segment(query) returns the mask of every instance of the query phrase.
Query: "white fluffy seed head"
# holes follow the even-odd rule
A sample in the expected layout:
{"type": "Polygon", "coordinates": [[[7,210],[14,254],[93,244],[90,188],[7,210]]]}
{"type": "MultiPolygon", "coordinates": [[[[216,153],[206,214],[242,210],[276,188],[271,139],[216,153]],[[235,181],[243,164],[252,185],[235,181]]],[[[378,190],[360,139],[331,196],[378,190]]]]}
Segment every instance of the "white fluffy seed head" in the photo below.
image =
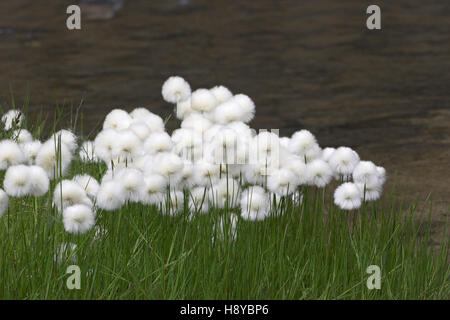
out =
{"type": "Polygon", "coordinates": [[[129,114],[133,121],[142,121],[142,119],[148,117],[154,114],[147,109],[142,107],[139,108],[136,108],[132,110],[129,114]]]}
{"type": "Polygon", "coordinates": [[[194,111],[201,112],[210,112],[217,106],[218,102],[213,93],[210,92],[210,90],[201,88],[203,89],[198,89],[193,92],[191,96],[191,106],[194,111]]]}
{"type": "Polygon", "coordinates": [[[377,173],[380,184],[383,185],[385,183],[386,179],[386,171],[384,167],[378,166],[377,167],[377,173]]]}
{"type": "Polygon", "coordinates": [[[351,210],[359,208],[361,205],[361,191],[355,183],[348,182],[341,185],[335,190],[334,195],[334,203],[342,209],[345,210],[351,210]]]}
{"type": "Polygon", "coordinates": [[[144,186],[144,182],[143,173],[137,169],[129,168],[125,168],[118,170],[114,179],[119,182],[122,186],[125,194],[125,199],[132,202],[138,202],[140,199],[140,192],[144,186]]]}
{"type": "Polygon", "coordinates": [[[214,185],[209,189],[209,199],[211,204],[216,207],[220,208],[224,208],[228,205],[229,208],[233,208],[238,206],[240,199],[241,188],[239,184],[236,179],[223,177],[214,185]]]}
{"type": "Polygon", "coordinates": [[[119,182],[114,179],[110,180],[102,181],[99,190],[97,194],[96,203],[98,207],[104,210],[109,211],[113,211],[118,209],[123,206],[126,200],[125,197],[125,191],[123,187],[119,182]]]}
{"type": "Polygon", "coordinates": [[[321,159],[327,162],[328,162],[328,161],[332,154],[336,149],[331,147],[327,147],[323,149],[322,152],[321,159]]]}
{"type": "Polygon", "coordinates": [[[167,132],[156,132],[149,135],[149,136],[144,143],[144,149],[146,153],[150,155],[154,155],[158,153],[166,152],[170,152],[171,151],[173,147],[173,143],[171,138],[167,132]]]}
{"type": "Polygon", "coordinates": [[[369,161],[360,161],[355,167],[353,171],[353,181],[356,183],[362,184],[364,185],[371,186],[379,184],[378,179],[378,175],[377,168],[373,162],[369,161]]]}
{"type": "Polygon", "coordinates": [[[256,186],[252,186],[247,189],[242,193],[241,198],[241,217],[245,220],[252,220],[250,221],[259,220],[263,220],[268,216],[270,212],[269,208],[270,204],[269,196],[262,187],[256,186]]]}
{"type": "Polygon", "coordinates": [[[167,79],[164,83],[162,87],[162,93],[163,99],[167,102],[175,104],[180,101],[187,99],[191,94],[191,88],[188,82],[181,77],[177,76],[172,76],[167,79]]]}
{"type": "Polygon", "coordinates": [[[298,156],[294,155],[289,155],[291,156],[284,157],[282,158],[281,163],[282,166],[292,171],[294,174],[297,180],[297,184],[299,185],[303,185],[307,183],[309,179],[307,168],[307,167],[303,159],[298,156]]]}
{"type": "Polygon", "coordinates": [[[100,132],[96,137],[94,143],[94,151],[97,157],[103,161],[108,164],[114,157],[114,150],[118,150],[116,146],[118,139],[119,135],[117,130],[111,129],[107,129],[100,132]]]}
{"type": "Polygon", "coordinates": [[[31,186],[29,172],[29,168],[24,165],[15,165],[17,166],[12,166],[7,169],[4,179],[3,186],[5,191],[9,196],[16,197],[22,197],[30,194],[31,186]]]}
{"type": "Polygon", "coordinates": [[[61,174],[63,176],[66,172],[69,167],[72,160],[72,154],[66,144],[62,143],[60,144],[51,140],[47,140],[41,147],[36,157],[36,164],[44,169],[50,179],[53,179],[61,174]]]}
{"type": "Polygon", "coordinates": [[[79,156],[82,162],[97,162],[98,158],[95,153],[95,145],[93,141],[84,141],[82,145],[79,152],[79,156]]]}
{"type": "Polygon", "coordinates": [[[49,140],[56,144],[60,141],[61,141],[61,143],[65,144],[72,154],[78,147],[77,142],[77,138],[71,131],[64,129],[57,132],[50,137],[49,140]]]}
{"type": "Polygon", "coordinates": [[[25,157],[25,161],[28,165],[32,165],[36,163],[36,158],[39,151],[42,145],[41,141],[36,140],[34,141],[33,141],[21,144],[20,147],[25,157]]]}
{"type": "Polygon", "coordinates": [[[204,187],[210,187],[216,183],[219,178],[220,174],[220,165],[211,162],[205,159],[197,161],[194,165],[195,166],[194,173],[194,180],[196,185],[204,187]]]}
{"type": "Polygon", "coordinates": [[[107,129],[122,130],[129,128],[133,120],[131,116],[125,110],[119,109],[114,109],[106,116],[103,125],[103,130],[107,129]]]}
{"type": "Polygon", "coordinates": [[[53,197],[53,204],[57,207],[60,212],[65,208],[78,204],[86,205],[92,207],[92,201],[88,197],[86,191],[79,184],[74,181],[68,180],[63,180],[55,186],[53,197]]]}
{"type": "Polygon", "coordinates": [[[134,121],[130,126],[129,128],[143,143],[151,133],[152,132],[145,122],[141,121],[134,121]]]}
{"type": "Polygon", "coordinates": [[[214,111],[214,122],[225,125],[226,124],[237,121],[242,121],[244,115],[244,111],[240,105],[233,99],[231,99],[217,106],[214,111]]]}
{"type": "Polygon", "coordinates": [[[164,120],[159,116],[151,112],[149,112],[145,115],[138,119],[139,122],[144,122],[148,127],[152,133],[157,132],[163,132],[165,131],[164,120]]]}
{"type": "Polygon", "coordinates": [[[147,205],[154,205],[162,203],[167,189],[168,183],[167,179],[162,176],[158,174],[149,174],[144,177],[144,183],[140,191],[140,202],[147,205]]]}
{"type": "MultiPolygon", "coordinates": [[[[177,155],[173,153],[161,153],[157,155],[156,154],[153,164],[152,164],[154,172],[159,174],[168,179],[169,183],[171,187],[175,186],[181,179],[181,172],[183,168],[183,160],[177,155]]],[[[150,172],[147,169],[146,172],[150,172]]]]}
{"type": "Polygon", "coordinates": [[[172,135],[172,139],[174,142],[173,152],[180,156],[183,159],[192,161],[196,161],[201,158],[203,151],[203,143],[202,134],[197,131],[190,129],[185,128],[181,128],[174,131],[172,135]]]}
{"type": "Polygon", "coordinates": [[[21,144],[33,141],[33,138],[31,134],[28,130],[24,129],[18,129],[14,131],[12,135],[13,139],[18,143],[21,144]]]}
{"type": "Polygon", "coordinates": [[[69,233],[78,234],[82,234],[86,232],[92,228],[95,224],[95,215],[91,207],[81,204],[70,206],[64,209],[63,214],[63,221],[65,230],[69,233]]]}
{"type": "Polygon", "coordinates": [[[25,115],[20,111],[15,109],[11,110],[10,109],[7,113],[2,116],[1,120],[3,123],[5,130],[9,130],[11,129],[20,127],[25,119],[25,115]]]}
{"type": "Polygon", "coordinates": [[[177,103],[176,108],[176,115],[178,119],[182,120],[194,113],[196,113],[192,108],[191,104],[191,100],[190,97],[177,103]]]}
{"type": "Polygon", "coordinates": [[[336,174],[344,176],[351,175],[354,169],[360,160],[359,155],[355,151],[348,147],[339,147],[332,153],[328,161],[331,167],[336,174]]]}
{"type": "Polygon", "coordinates": [[[100,186],[97,180],[91,176],[87,174],[83,174],[81,175],[77,175],[72,179],[85,190],[87,195],[92,199],[96,199],[95,198],[98,192],[100,186]]]}
{"type": "Polygon", "coordinates": [[[321,159],[317,159],[312,161],[307,164],[308,184],[321,188],[325,187],[331,180],[333,176],[332,170],[328,163],[321,159]]]}
{"type": "Polygon", "coordinates": [[[286,196],[291,194],[297,189],[298,185],[298,180],[294,173],[290,170],[286,168],[281,168],[273,171],[267,178],[267,188],[272,192],[281,196],[286,196]]]}
{"type": "Polygon", "coordinates": [[[280,142],[281,146],[282,146],[287,149],[289,148],[290,138],[288,137],[280,137],[280,142]]]}
{"type": "Polygon", "coordinates": [[[252,99],[246,95],[244,94],[237,94],[231,99],[235,102],[241,107],[242,115],[240,120],[246,123],[248,123],[254,118],[255,112],[255,105],[252,99]]]}
{"type": "Polygon", "coordinates": [[[9,203],[9,198],[5,191],[1,189],[0,190],[0,217],[5,213],[8,207],[9,203]]]}
{"type": "Polygon", "coordinates": [[[11,140],[2,140],[0,143],[0,170],[4,170],[13,165],[17,165],[23,163],[25,160],[25,156],[21,149],[17,143],[11,140]]]}
{"type": "Polygon", "coordinates": [[[221,85],[217,86],[216,86],[210,89],[211,92],[215,97],[219,104],[224,102],[232,98],[234,96],[233,95],[229,89],[221,85]]]}
{"type": "Polygon", "coordinates": [[[306,130],[301,130],[294,133],[291,138],[289,142],[289,146],[288,147],[289,151],[301,157],[313,158],[317,157],[316,153],[319,152],[318,148],[319,148],[315,137],[310,131],[306,130]]]}
{"type": "Polygon", "coordinates": [[[369,185],[362,183],[356,183],[361,193],[361,198],[366,201],[374,201],[379,199],[381,195],[382,189],[382,184],[378,183],[373,184],[369,185]]]}
{"type": "Polygon", "coordinates": [[[31,186],[30,190],[30,194],[34,196],[38,197],[42,196],[48,192],[50,183],[48,176],[45,170],[39,166],[33,166],[35,165],[28,167],[29,173],[29,177],[31,186]]]}
{"type": "Polygon", "coordinates": [[[114,144],[112,153],[113,157],[118,159],[122,162],[131,161],[142,153],[142,142],[136,134],[131,130],[127,129],[118,132],[117,137],[116,143],[114,144]]]}
{"type": "Polygon", "coordinates": [[[185,118],[182,122],[181,124],[181,128],[185,128],[194,130],[202,134],[212,126],[212,122],[200,114],[196,113],[193,113],[185,118]]]}

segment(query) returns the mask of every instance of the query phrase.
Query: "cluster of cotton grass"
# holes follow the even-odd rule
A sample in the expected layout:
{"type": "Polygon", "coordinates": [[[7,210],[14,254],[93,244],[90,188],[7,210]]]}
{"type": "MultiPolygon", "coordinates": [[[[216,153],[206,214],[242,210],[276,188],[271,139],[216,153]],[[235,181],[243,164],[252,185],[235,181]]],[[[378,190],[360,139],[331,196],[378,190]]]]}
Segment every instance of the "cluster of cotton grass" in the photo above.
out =
{"type": "MultiPolygon", "coordinates": [[[[176,116],[181,122],[180,128],[168,133],[162,118],[144,108],[138,108],[129,113],[121,109],[112,110],[105,118],[102,131],[91,141],[86,141],[78,148],[77,138],[69,130],[62,130],[54,134],[45,142],[35,141],[29,132],[19,127],[24,115],[14,109],[2,117],[5,129],[13,132],[13,139],[0,141],[0,169],[5,170],[4,191],[0,189],[0,214],[4,213],[8,205],[8,197],[41,196],[49,191],[49,181],[56,178],[60,180],[54,189],[53,204],[61,213],[66,231],[72,233],[83,233],[94,227],[97,210],[113,211],[132,203],[158,207],[160,213],[174,216],[188,209],[191,219],[200,214],[206,214],[212,209],[225,209],[236,212],[245,220],[260,220],[280,214],[279,206],[286,201],[301,202],[303,189],[308,185],[324,189],[334,178],[342,183],[334,192],[334,203],[344,210],[358,209],[364,201],[371,201],[380,198],[386,171],[369,161],[362,161],[355,151],[347,147],[321,149],[313,134],[306,130],[297,131],[290,137],[280,137],[273,131],[254,132],[248,125],[255,115],[255,104],[246,94],[234,94],[221,85],[210,89],[201,88],[192,92],[189,84],[182,77],[170,77],[161,88],[164,100],[175,105],[176,116]],[[69,180],[62,180],[77,152],[80,160],[86,162],[105,162],[107,170],[100,182],[88,175],[80,174],[69,180]]],[[[234,231],[238,216],[231,214],[229,220],[234,231]]],[[[222,230],[225,222],[221,219],[215,228],[222,230]]]]}

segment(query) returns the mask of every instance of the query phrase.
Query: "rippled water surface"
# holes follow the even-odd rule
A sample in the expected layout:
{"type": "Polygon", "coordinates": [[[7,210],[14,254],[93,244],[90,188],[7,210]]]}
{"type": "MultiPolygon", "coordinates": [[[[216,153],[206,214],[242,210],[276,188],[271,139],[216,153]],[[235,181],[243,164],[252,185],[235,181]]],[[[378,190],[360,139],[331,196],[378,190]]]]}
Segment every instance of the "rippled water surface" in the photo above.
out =
{"type": "MultiPolygon", "coordinates": [[[[450,3],[445,0],[401,0],[382,5],[382,31],[369,31],[365,28],[366,4],[359,1],[271,1],[267,0],[249,1],[170,0],[160,1],[128,0],[81,1],[83,16],[81,31],[68,31],[65,26],[66,7],[76,1],[39,0],[0,1],[0,104],[9,107],[9,85],[14,89],[16,100],[22,101],[29,86],[32,111],[43,109],[53,112],[56,101],[66,101],[78,105],[83,99],[82,110],[88,128],[94,128],[111,108],[120,107],[130,110],[137,106],[144,106],[165,117],[171,112],[171,107],[162,101],[160,91],[162,83],[168,76],[176,74],[185,77],[194,88],[223,84],[236,93],[243,92],[252,97],[257,105],[257,115],[251,126],[258,128],[280,128],[283,136],[305,127],[313,132],[322,146],[348,145],[357,149],[363,158],[372,159],[387,168],[391,180],[403,187],[408,186],[409,194],[425,198],[430,191],[434,195],[437,219],[441,221],[449,214],[450,75],[450,3]]],[[[173,120],[168,126],[172,129],[176,124],[173,120]]]]}

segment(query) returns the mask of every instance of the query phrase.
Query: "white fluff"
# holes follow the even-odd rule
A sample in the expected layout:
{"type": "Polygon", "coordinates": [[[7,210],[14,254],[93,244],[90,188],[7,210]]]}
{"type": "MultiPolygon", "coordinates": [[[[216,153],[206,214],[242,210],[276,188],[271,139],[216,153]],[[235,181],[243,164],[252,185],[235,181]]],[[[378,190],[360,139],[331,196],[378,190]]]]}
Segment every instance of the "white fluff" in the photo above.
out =
{"type": "Polygon", "coordinates": [[[222,178],[214,185],[209,189],[209,198],[212,205],[219,208],[225,208],[227,204],[229,208],[237,207],[240,200],[240,196],[241,188],[239,184],[236,180],[232,178],[227,178],[222,178]]]}
{"type": "Polygon", "coordinates": [[[29,166],[28,169],[29,173],[29,177],[31,186],[30,191],[30,195],[38,197],[42,196],[48,192],[50,183],[49,178],[45,170],[39,166],[29,166]]]}
{"type": "Polygon", "coordinates": [[[144,182],[143,173],[137,169],[129,168],[123,168],[125,169],[118,170],[114,179],[122,185],[124,193],[125,199],[132,202],[138,202],[140,199],[140,195],[141,191],[144,186],[144,182]]]}
{"type": "Polygon", "coordinates": [[[194,164],[195,167],[194,172],[194,180],[196,185],[204,187],[209,187],[215,184],[219,178],[220,172],[220,166],[209,161],[204,159],[202,159],[194,164]]]}
{"type": "Polygon", "coordinates": [[[82,162],[96,162],[98,161],[98,157],[95,153],[95,145],[93,141],[84,141],[82,145],[79,152],[79,156],[82,162]]]}
{"type": "Polygon", "coordinates": [[[5,213],[8,207],[9,203],[9,198],[5,191],[1,189],[0,190],[0,217],[5,213]]]}
{"type": "Polygon", "coordinates": [[[28,165],[32,165],[36,163],[36,158],[39,151],[42,145],[41,141],[36,140],[28,142],[19,145],[25,157],[25,161],[28,165]]]}
{"type": "Polygon", "coordinates": [[[155,132],[164,132],[165,128],[164,127],[164,123],[163,119],[159,116],[151,112],[149,112],[144,116],[141,117],[137,120],[140,122],[144,122],[148,127],[152,133],[155,132]]]}
{"type": "Polygon", "coordinates": [[[113,211],[118,209],[125,204],[125,192],[123,187],[120,183],[115,180],[108,180],[106,181],[102,181],[99,190],[97,194],[96,203],[98,207],[104,210],[109,211],[113,211]]]}
{"type": "Polygon", "coordinates": [[[151,169],[146,168],[145,173],[157,173],[161,175],[167,179],[171,187],[176,186],[180,181],[182,177],[181,175],[183,167],[183,161],[178,155],[171,153],[161,153],[156,155],[151,169]]]}
{"type": "Polygon", "coordinates": [[[41,147],[37,155],[36,160],[36,165],[41,166],[46,172],[49,178],[52,179],[60,175],[64,176],[66,172],[69,167],[72,160],[72,154],[66,144],[62,143],[60,144],[51,140],[47,140],[41,147]]]}
{"type": "Polygon", "coordinates": [[[192,93],[191,98],[191,106],[194,111],[201,112],[210,112],[217,106],[218,102],[213,93],[209,92],[211,91],[207,89],[198,89],[192,93]]]}
{"type": "Polygon", "coordinates": [[[131,116],[125,110],[119,109],[114,109],[106,116],[103,125],[103,130],[107,129],[122,130],[129,128],[133,120],[131,116]]]}
{"type": "Polygon", "coordinates": [[[337,188],[334,193],[334,203],[344,210],[351,210],[359,208],[361,205],[361,192],[357,185],[348,181],[347,183],[344,183],[337,188]]]}
{"type": "Polygon", "coordinates": [[[353,171],[353,181],[360,184],[369,186],[373,186],[378,184],[378,173],[377,168],[373,162],[369,161],[360,161],[355,167],[353,171]]]}
{"type": "Polygon", "coordinates": [[[163,200],[167,189],[168,183],[167,179],[162,176],[158,174],[149,174],[144,177],[144,183],[140,191],[140,202],[147,205],[151,205],[160,204],[163,200]]]}
{"type": "Polygon", "coordinates": [[[108,164],[114,157],[113,151],[117,149],[116,145],[118,140],[119,134],[116,130],[111,129],[107,129],[100,132],[95,139],[94,144],[94,151],[97,157],[103,161],[108,164]]]}
{"type": "Polygon", "coordinates": [[[237,94],[231,99],[235,102],[241,107],[242,114],[240,120],[246,123],[250,122],[254,117],[255,113],[255,105],[252,99],[246,95],[244,94],[237,94]]]}
{"type": "Polygon", "coordinates": [[[151,134],[150,134],[148,138],[145,140],[143,147],[146,153],[152,155],[159,153],[165,152],[169,152],[172,150],[173,144],[172,140],[168,133],[164,132],[156,132],[151,134]]]}
{"type": "Polygon", "coordinates": [[[386,180],[386,172],[385,168],[381,167],[382,166],[377,166],[377,173],[379,181],[379,182],[382,186],[385,182],[386,180]]]}
{"type": "Polygon", "coordinates": [[[382,185],[378,183],[376,183],[369,185],[362,183],[356,183],[361,193],[361,198],[362,198],[366,201],[372,201],[377,200],[380,198],[382,190],[382,185]]]}
{"type": "Polygon", "coordinates": [[[263,220],[269,215],[270,211],[269,209],[270,201],[268,194],[264,190],[264,189],[258,186],[252,186],[247,189],[242,193],[241,200],[241,217],[245,220],[249,220],[253,221],[258,220],[263,220]]]}
{"type": "Polygon", "coordinates": [[[50,137],[49,140],[56,144],[60,141],[62,142],[61,143],[65,144],[72,154],[78,147],[77,142],[77,138],[71,131],[64,129],[57,132],[50,137]]]}
{"type": "Polygon", "coordinates": [[[82,204],[78,204],[66,208],[63,212],[63,221],[65,230],[69,233],[77,234],[81,234],[86,232],[94,226],[95,222],[95,215],[91,207],[82,204]]]}
{"type": "Polygon", "coordinates": [[[351,175],[354,169],[360,160],[359,156],[355,151],[348,147],[339,147],[332,153],[328,161],[328,162],[335,173],[342,176],[346,176],[351,175]]]}
{"type": "Polygon", "coordinates": [[[218,102],[219,104],[224,102],[232,98],[234,96],[233,95],[229,89],[225,87],[220,85],[221,86],[216,86],[210,89],[211,92],[214,96],[218,102]]]}
{"type": "Polygon", "coordinates": [[[53,204],[57,207],[60,212],[65,208],[78,204],[88,205],[86,206],[92,207],[92,201],[88,197],[86,191],[79,184],[74,181],[68,180],[63,180],[55,186],[53,197],[53,204]]]}
{"type": "Polygon", "coordinates": [[[225,102],[217,106],[214,111],[214,119],[216,123],[223,124],[227,124],[236,121],[241,121],[244,116],[244,111],[240,105],[236,101],[232,99],[225,102]]]}
{"type": "Polygon", "coordinates": [[[5,191],[9,196],[16,197],[22,197],[30,194],[31,186],[29,174],[29,168],[24,165],[15,165],[17,166],[12,166],[8,168],[5,175],[3,185],[5,191]]]}
{"type": "Polygon", "coordinates": [[[273,171],[267,178],[267,188],[272,192],[281,196],[286,196],[291,194],[297,189],[298,185],[298,179],[292,171],[286,168],[281,168],[273,171]]]}
{"type": "Polygon", "coordinates": [[[322,150],[322,158],[323,160],[328,162],[328,161],[332,154],[336,149],[331,147],[327,147],[322,150]]]}
{"type": "Polygon", "coordinates": [[[291,138],[289,142],[289,146],[288,147],[289,151],[299,156],[304,159],[306,163],[318,158],[321,156],[321,150],[313,134],[307,130],[301,130],[294,133],[291,138]]]}
{"type": "Polygon", "coordinates": [[[182,120],[184,119],[195,112],[192,108],[191,103],[191,99],[189,98],[186,99],[177,103],[176,110],[176,115],[178,119],[182,120]]]}
{"type": "Polygon", "coordinates": [[[308,182],[311,185],[322,188],[326,186],[331,181],[333,174],[332,170],[328,163],[321,159],[317,159],[312,161],[307,164],[308,182]]]}
{"type": "Polygon", "coordinates": [[[134,121],[130,126],[129,128],[143,143],[151,133],[152,132],[145,122],[141,121],[134,121]]]}
{"type": "Polygon", "coordinates": [[[212,122],[200,114],[196,113],[193,113],[185,118],[182,122],[181,124],[181,128],[184,128],[191,129],[198,132],[202,134],[212,126],[212,122]]]}
{"type": "Polygon", "coordinates": [[[5,130],[11,130],[9,129],[20,127],[25,119],[24,115],[21,111],[13,109],[14,110],[9,110],[7,113],[2,116],[1,121],[3,122],[5,130]]]}
{"type": "Polygon", "coordinates": [[[287,157],[283,157],[281,160],[281,165],[286,168],[292,171],[294,174],[297,180],[297,184],[300,185],[306,184],[309,180],[309,176],[307,171],[307,167],[303,159],[298,156],[294,155],[288,155],[287,157]]]}
{"type": "Polygon", "coordinates": [[[118,131],[116,143],[114,144],[112,153],[113,157],[118,159],[122,162],[131,161],[142,153],[142,142],[136,134],[131,130],[127,129],[127,130],[118,131]]]}
{"type": "Polygon", "coordinates": [[[100,187],[100,186],[97,180],[91,176],[86,174],[81,174],[83,175],[77,175],[72,179],[85,190],[87,195],[92,199],[95,199],[96,196],[100,187]]]}
{"type": "Polygon", "coordinates": [[[172,76],[167,79],[164,83],[162,87],[162,95],[165,101],[169,102],[174,104],[180,101],[187,99],[191,94],[191,88],[188,82],[181,77],[177,76],[172,76]]]}
{"type": "Polygon", "coordinates": [[[25,160],[25,156],[21,149],[17,143],[11,140],[2,140],[0,143],[0,170],[4,170],[13,165],[17,165],[23,163],[25,160]]]}
{"type": "Polygon", "coordinates": [[[20,144],[29,142],[33,141],[33,138],[31,134],[28,130],[24,129],[18,129],[13,132],[13,138],[16,142],[20,144]]]}

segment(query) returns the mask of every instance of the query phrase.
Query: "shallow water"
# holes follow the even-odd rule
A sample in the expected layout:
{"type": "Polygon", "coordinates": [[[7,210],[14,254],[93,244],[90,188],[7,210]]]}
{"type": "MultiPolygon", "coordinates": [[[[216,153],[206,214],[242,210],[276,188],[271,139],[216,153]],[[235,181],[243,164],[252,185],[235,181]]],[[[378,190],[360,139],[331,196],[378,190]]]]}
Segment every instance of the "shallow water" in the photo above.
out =
{"type": "MultiPolygon", "coordinates": [[[[449,212],[450,99],[450,3],[445,0],[401,0],[382,5],[382,31],[370,31],[365,28],[366,4],[356,1],[215,1],[201,0],[127,1],[121,9],[96,0],[98,6],[83,9],[82,31],[68,31],[65,26],[66,6],[75,2],[50,0],[0,1],[0,104],[8,108],[10,83],[20,103],[28,85],[31,97],[31,111],[41,109],[53,111],[56,101],[70,101],[76,106],[83,100],[82,108],[88,128],[94,128],[111,108],[122,107],[129,110],[142,105],[165,118],[172,108],[161,100],[160,89],[166,77],[176,74],[185,77],[194,88],[223,84],[236,93],[243,92],[252,97],[257,105],[257,115],[251,126],[258,128],[280,128],[283,136],[305,127],[313,132],[322,146],[352,145],[365,159],[370,159],[386,167],[391,178],[401,187],[408,186],[409,195],[425,198],[429,192],[433,193],[436,218],[442,221],[449,212]]],[[[174,128],[176,123],[171,121],[168,128],[174,128]]]]}

